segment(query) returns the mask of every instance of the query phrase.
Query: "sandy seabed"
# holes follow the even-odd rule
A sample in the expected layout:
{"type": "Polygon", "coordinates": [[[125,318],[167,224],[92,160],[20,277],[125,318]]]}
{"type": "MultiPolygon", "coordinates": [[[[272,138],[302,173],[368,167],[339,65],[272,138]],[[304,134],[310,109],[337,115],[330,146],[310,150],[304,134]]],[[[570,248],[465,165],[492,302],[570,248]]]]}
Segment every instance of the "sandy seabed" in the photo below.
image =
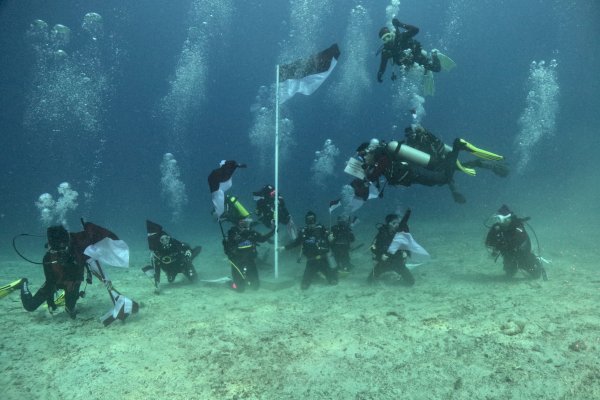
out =
{"type": "MultiPolygon", "coordinates": [[[[392,275],[371,286],[365,282],[372,263],[368,249],[372,231],[358,237],[365,245],[352,254],[356,268],[333,288],[320,280],[305,292],[298,287],[305,264],[296,264],[296,252],[281,255],[280,278],[275,280],[269,268],[261,270],[262,286],[258,292],[236,293],[219,284],[188,284],[180,275],[174,284],[164,283],[161,295],[153,294],[152,284],[139,269],[147,263],[147,251],[133,252],[130,269],[107,268],[116,288],[142,304],[138,315],[104,328],[98,318],[112,307],[106,291],[98,282],[87,288],[87,296],[78,302],[79,317],[72,321],[62,312],[52,315],[43,307],[30,314],[23,310],[17,292],[1,299],[0,384],[3,399],[386,399],[600,399],[600,319],[598,315],[600,280],[597,260],[582,241],[565,244],[563,236],[550,243],[551,232],[537,232],[544,240],[552,264],[547,266],[549,281],[530,280],[521,274],[511,280],[504,279],[501,263],[494,264],[482,246],[482,230],[456,232],[456,227],[429,226],[413,230],[416,239],[433,254],[431,263],[415,268],[416,285],[407,289],[392,275]]],[[[35,291],[44,280],[40,268],[16,260],[7,254],[0,265],[2,284],[27,275],[35,291]]],[[[207,247],[195,263],[202,279],[218,278],[230,272],[219,246],[207,247]]]]}

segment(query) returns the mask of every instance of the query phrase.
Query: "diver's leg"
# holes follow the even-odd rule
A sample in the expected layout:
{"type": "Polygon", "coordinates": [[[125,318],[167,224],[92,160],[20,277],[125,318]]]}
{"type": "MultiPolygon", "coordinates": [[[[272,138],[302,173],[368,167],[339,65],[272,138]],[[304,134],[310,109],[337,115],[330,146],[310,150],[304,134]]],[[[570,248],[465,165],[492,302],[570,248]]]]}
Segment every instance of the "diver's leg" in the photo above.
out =
{"type": "Polygon", "coordinates": [[[414,277],[412,273],[406,266],[405,262],[403,261],[398,260],[395,265],[393,269],[397,273],[403,278],[404,282],[407,286],[413,286],[415,282],[415,281],[414,277]]]}
{"type": "Polygon", "coordinates": [[[350,251],[349,247],[346,247],[340,250],[338,255],[339,263],[338,268],[341,264],[341,269],[344,271],[349,271],[352,267],[352,265],[350,259],[350,251]]]}
{"type": "Polygon", "coordinates": [[[521,257],[519,261],[519,267],[527,273],[531,278],[535,279],[539,279],[542,275],[542,271],[543,267],[540,260],[531,252],[529,252],[521,257]]]}
{"type": "Polygon", "coordinates": [[[75,319],[77,314],[76,307],[76,303],[79,297],[80,282],[68,282],[65,288],[65,310],[70,317],[70,318],[75,319]]]}
{"type": "Polygon", "coordinates": [[[184,274],[190,281],[191,282],[195,282],[197,279],[197,273],[195,268],[191,262],[188,262],[188,263],[185,268],[184,274]]]}
{"type": "Polygon", "coordinates": [[[323,274],[324,274],[329,284],[334,285],[338,283],[338,278],[337,269],[331,267],[327,258],[328,257],[322,257],[320,261],[319,259],[320,269],[323,274]]]}
{"type": "Polygon", "coordinates": [[[317,259],[310,259],[306,261],[306,266],[301,284],[301,290],[305,290],[309,288],[315,275],[317,274],[318,270],[317,259]]]}
{"type": "Polygon", "coordinates": [[[36,293],[35,295],[32,295],[29,289],[28,284],[28,280],[24,278],[21,288],[21,299],[23,306],[25,310],[30,312],[35,310],[45,301],[52,295],[52,289],[45,282],[42,286],[36,293]]]}
{"type": "Polygon", "coordinates": [[[513,277],[516,273],[518,269],[518,265],[517,260],[516,260],[512,257],[507,255],[503,255],[503,268],[505,272],[507,277],[513,277]]]}
{"type": "Polygon", "coordinates": [[[248,263],[247,268],[246,277],[248,286],[255,290],[259,289],[260,286],[258,269],[256,265],[253,261],[248,263]]]}
{"type": "Polygon", "coordinates": [[[390,270],[389,261],[382,261],[380,260],[374,265],[372,270],[368,277],[367,278],[368,282],[370,283],[374,281],[379,278],[380,275],[385,272],[390,270]]]}
{"type": "Polygon", "coordinates": [[[245,289],[246,284],[245,279],[245,277],[243,276],[241,271],[238,269],[242,267],[242,266],[238,264],[237,265],[233,262],[230,261],[232,265],[231,266],[231,271],[233,283],[232,284],[232,289],[237,290],[235,291],[243,292],[245,289]]]}
{"type": "Polygon", "coordinates": [[[466,203],[466,199],[457,189],[454,180],[453,180],[448,183],[448,186],[451,192],[453,198],[456,203],[462,204],[466,203]]]}
{"type": "Polygon", "coordinates": [[[448,175],[445,170],[430,170],[424,167],[414,165],[410,165],[408,179],[411,183],[415,183],[427,186],[437,186],[442,185],[448,183],[448,175]]]}

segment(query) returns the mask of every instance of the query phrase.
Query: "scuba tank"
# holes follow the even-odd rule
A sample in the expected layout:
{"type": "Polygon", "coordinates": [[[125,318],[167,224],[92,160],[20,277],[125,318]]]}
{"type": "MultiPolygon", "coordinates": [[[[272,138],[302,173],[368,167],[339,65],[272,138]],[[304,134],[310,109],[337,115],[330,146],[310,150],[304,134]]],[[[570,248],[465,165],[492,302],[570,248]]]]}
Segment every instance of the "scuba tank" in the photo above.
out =
{"type": "Polygon", "coordinates": [[[236,196],[227,196],[227,201],[230,208],[235,209],[237,213],[239,218],[242,219],[248,217],[250,214],[246,209],[239,201],[236,196]]]}
{"type": "Polygon", "coordinates": [[[394,159],[400,158],[424,167],[427,167],[431,159],[430,155],[422,151],[416,149],[407,145],[394,140],[388,143],[386,147],[386,151],[391,154],[394,159]]]}

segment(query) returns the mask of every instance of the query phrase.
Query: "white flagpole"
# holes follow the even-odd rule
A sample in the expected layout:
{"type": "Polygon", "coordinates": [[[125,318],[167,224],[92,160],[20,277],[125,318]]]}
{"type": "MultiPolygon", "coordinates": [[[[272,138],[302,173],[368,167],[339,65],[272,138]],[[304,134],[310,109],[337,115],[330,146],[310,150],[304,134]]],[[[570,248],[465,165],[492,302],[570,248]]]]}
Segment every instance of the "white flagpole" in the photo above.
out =
{"type": "Polygon", "coordinates": [[[279,196],[278,183],[278,177],[279,173],[278,169],[279,157],[279,64],[276,65],[276,84],[275,107],[275,132],[274,155],[274,186],[275,190],[274,199],[274,228],[275,226],[274,241],[275,250],[274,253],[274,275],[277,280],[278,276],[278,245],[278,216],[279,204],[278,200],[279,196]]]}

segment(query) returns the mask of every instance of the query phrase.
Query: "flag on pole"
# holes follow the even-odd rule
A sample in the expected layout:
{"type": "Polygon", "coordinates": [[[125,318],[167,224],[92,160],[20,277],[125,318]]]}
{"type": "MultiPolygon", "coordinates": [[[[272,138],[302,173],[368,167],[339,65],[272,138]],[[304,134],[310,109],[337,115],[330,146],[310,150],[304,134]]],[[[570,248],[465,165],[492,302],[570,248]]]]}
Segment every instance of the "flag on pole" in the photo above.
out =
{"type": "Polygon", "coordinates": [[[208,182],[212,197],[212,201],[214,206],[214,211],[217,217],[220,217],[223,213],[225,209],[225,193],[232,185],[232,181],[231,179],[233,174],[237,168],[245,168],[246,164],[239,164],[233,160],[222,160],[220,163],[220,167],[211,172],[208,177],[208,182]]]}
{"type": "Polygon", "coordinates": [[[280,83],[279,94],[280,103],[282,104],[297,93],[308,95],[313,94],[324,81],[328,77],[335,66],[340,55],[340,51],[337,44],[334,44],[326,49],[305,59],[300,59],[288,64],[279,66],[279,79],[280,83]]]}
{"type": "Polygon", "coordinates": [[[101,319],[104,325],[107,326],[117,319],[124,320],[129,316],[139,311],[139,304],[118,292],[100,263],[100,261],[114,266],[127,267],[129,263],[129,248],[125,242],[121,240],[112,232],[107,229],[90,222],[85,222],[81,220],[84,230],[80,232],[70,233],[71,238],[70,245],[73,251],[75,258],[80,262],[86,262],[90,272],[100,280],[105,285],[114,307],[106,314],[101,319]]]}
{"type": "Polygon", "coordinates": [[[330,214],[336,209],[341,206],[341,199],[337,199],[337,200],[330,201],[329,206],[329,212],[330,214]]]}

